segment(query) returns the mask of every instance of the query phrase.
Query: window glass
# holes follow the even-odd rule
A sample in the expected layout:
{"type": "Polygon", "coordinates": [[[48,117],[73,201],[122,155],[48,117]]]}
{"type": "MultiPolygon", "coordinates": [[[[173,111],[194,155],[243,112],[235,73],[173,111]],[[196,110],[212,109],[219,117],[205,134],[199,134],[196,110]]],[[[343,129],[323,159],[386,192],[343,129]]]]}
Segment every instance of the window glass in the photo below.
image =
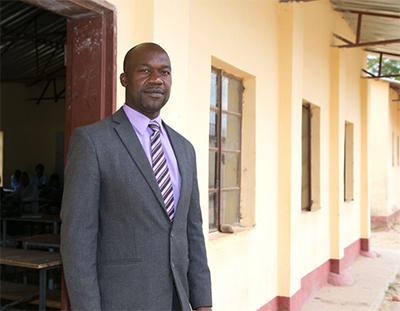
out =
{"type": "Polygon", "coordinates": [[[211,83],[210,88],[211,86],[210,99],[210,106],[213,107],[217,107],[217,72],[213,71],[211,73],[211,83]]]}
{"type": "Polygon", "coordinates": [[[217,112],[213,111],[210,111],[209,122],[209,146],[212,147],[217,147],[217,116],[218,116],[217,112]]]}
{"type": "Polygon", "coordinates": [[[242,87],[242,82],[239,80],[225,76],[222,76],[222,88],[221,95],[222,109],[226,111],[234,112],[239,113],[241,112],[241,103],[242,87]]]}
{"type": "Polygon", "coordinates": [[[218,225],[217,227],[217,194],[215,193],[210,193],[209,196],[209,228],[210,230],[217,229],[218,225]]]}
{"type": "Polygon", "coordinates": [[[216,175],[217,169],[217,152],[215,151],[209,151],[209,188],[216,188],[217,186],[216,177],[217,179],[217,173],[216,175]]]}
{"type": "Polygon", "coordinates": [[[241,118],[234,115],[230,115],[223,113],[221,123],[221,140],[223,149],[229,149],[236,150],[240,149],[241,133],[241,118]]]}
{"type": "Polygon", "coordinates": [[[239,198],[240,200],[239,190],[234,190],[232,191],[225,191],[221,192],[221,223],[224,224],[238,224],[240,221],[239,216],[239,198]]]}
{"type": "Polygon", "coordinates": [[[223,152],[221,156],[221,187],[239,187],[240,178],[239,174],[240,164],[240,153],[229,153],[223,152]]]}

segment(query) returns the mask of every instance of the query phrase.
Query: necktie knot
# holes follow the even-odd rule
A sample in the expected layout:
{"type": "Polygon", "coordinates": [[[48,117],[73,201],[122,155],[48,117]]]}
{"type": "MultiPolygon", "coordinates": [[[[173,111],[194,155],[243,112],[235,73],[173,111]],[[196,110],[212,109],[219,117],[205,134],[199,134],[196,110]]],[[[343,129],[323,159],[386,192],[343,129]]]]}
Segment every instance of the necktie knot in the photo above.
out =
{"type": "Polygon", "coordinates": [[[160,131],[160,127],[158,123],[154,121],[150,121],[149,125],[148,125],[153,132],[153,133],[158,132],[160,131]]]}

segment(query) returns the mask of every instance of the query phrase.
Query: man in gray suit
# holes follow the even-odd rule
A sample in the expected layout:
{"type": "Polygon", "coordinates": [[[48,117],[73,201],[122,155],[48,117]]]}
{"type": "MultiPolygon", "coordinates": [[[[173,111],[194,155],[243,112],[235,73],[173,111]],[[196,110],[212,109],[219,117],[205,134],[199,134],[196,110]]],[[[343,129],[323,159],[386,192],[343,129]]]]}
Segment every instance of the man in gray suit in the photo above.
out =
{"type": "Polygon", "coordinates": [[[171,80],[171,67],[168,55],[161,47],[153,43],[143,43],[131,49],[124,58],[124,72],[120,77],[121,84],[126,88],[126,104],[110,117],[91,125],[77,128],[71,137],[65,174],[65,185],[62,208],[61,248],[66,282],[73,310],[195,310],[202,311],[211,310],[211,283],[202,228],[202,222],[197,181],[195,153],[191,143],[160,120],[160,111],[169,99],[171,80]]]}

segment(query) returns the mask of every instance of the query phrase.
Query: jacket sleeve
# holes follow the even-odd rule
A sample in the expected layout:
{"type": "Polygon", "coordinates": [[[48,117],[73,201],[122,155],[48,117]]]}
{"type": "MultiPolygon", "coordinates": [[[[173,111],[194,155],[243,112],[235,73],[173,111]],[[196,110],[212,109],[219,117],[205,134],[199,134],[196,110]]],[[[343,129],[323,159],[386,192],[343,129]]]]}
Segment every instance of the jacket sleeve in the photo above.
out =
{"type": "Polygon", "coordinates": [[[197,173],[195,155],[194,149],[193,149],[194,169],[193,186],[189,209],[187,229],[188,233],[189,251],[189,264],[188,277],[190,297],[190,302],[193,309],[197,309],[199,307],[211,307],[212,305],[211,283],[210,272],[207,261],[207,257],[203,232],[202,225],[202,218],[199,200],[199,194],[197,178],[197,173]]]}
{"type": "Polygon", "coordinates": [[[97,274],[97,236],[99,223],[98,219],[100,186],[100,175],[98,161],[94,145],[84,128],[77,128],[71,138],[65,172],[65,182],[61,213],[62,224],[61,229],[61,252],[66,283],[72,308],[72,310],[101,310],[101,302],[97,274]]]}

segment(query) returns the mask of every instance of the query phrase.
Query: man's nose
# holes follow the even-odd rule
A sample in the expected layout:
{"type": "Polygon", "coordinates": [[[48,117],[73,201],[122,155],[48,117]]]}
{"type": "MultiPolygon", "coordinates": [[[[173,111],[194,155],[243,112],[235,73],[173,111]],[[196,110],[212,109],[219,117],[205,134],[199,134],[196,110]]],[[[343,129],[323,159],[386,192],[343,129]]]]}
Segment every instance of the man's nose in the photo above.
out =
{"type": "Polygon", "coordinates": [[[161,80],[161,76],[160,74],[157,70],[153,70],[151,73],[151,74],[148,81],[151,83],[162,84],[163,82],[162,78],[161,80]]]}

